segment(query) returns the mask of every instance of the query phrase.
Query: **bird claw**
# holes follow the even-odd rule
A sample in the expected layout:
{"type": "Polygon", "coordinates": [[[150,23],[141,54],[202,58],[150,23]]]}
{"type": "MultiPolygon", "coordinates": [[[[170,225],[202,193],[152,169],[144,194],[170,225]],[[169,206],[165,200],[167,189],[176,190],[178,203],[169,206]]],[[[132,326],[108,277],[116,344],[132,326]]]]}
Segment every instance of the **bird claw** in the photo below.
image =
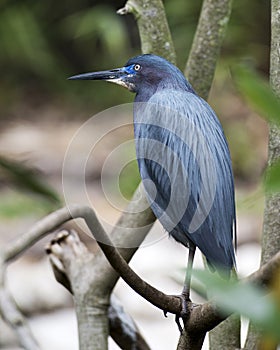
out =
{"type": "MultiPolygon", "coordinates": [[[[190,310],[192,306],[192,302],[191,302],[190,298],[183,294],[179,295],[176,295],[176,297],[180,298],[182,306],[181,312],[175,316],[175,321],[181,334],[183,333],[183,328],[180,321],[182,318],[183,322],[183,323],[188,319],[190,314],[190,310]]],[[[165,309],[163,312],[165,317],[167,317],[167,312],[165,309]]]]}
{"type": "Polygon", "coordinates": [[[175,317],[175,321],[178,327],[179,331],[182,336],[183,333],[183,328],[180,322],[180,319],[181,317],[178,313],[175,317]]]}

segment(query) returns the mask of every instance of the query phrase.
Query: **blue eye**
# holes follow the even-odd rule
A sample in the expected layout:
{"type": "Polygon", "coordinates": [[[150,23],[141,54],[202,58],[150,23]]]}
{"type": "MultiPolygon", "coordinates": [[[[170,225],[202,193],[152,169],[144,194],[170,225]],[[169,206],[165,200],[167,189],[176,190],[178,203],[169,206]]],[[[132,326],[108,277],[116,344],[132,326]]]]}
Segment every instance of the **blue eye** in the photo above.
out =
{"type": "Polygon", "coordinates": [[[138,71],[142,68],[141,67],[139,64],[135,64],[134,66],[134,70],[137,71],[138,71]]]}

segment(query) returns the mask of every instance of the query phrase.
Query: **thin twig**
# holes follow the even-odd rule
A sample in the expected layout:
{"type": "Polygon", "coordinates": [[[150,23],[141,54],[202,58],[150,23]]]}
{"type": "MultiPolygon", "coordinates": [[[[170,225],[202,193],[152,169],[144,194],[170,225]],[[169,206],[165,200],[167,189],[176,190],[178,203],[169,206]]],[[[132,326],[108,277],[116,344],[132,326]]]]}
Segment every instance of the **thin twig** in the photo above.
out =
{"type": "Polygon", "coordinates": [[[69,210],[67,206],[48,215],[42,219],[32,226],[30,230],[21,235],[2,249],[3,251],[3,259],[6,263],[11,261],[17,258],[21,254],[46,235],[56,229],[64,223],[72,219],[72,215],[69,210]]]}

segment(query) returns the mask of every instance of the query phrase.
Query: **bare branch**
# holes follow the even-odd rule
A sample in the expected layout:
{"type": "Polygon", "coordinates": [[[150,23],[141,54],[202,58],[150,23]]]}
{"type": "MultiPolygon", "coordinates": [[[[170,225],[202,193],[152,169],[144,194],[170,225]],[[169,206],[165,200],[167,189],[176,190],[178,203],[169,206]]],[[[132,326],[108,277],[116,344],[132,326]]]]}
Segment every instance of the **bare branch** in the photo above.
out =
{"type": "MultiPolygon", "coordinates": [[[[54,239],[46,247],[56,279],[60,283],[73,294],[73,290],[77,292],[77,285],[82,285],[85,278],[90,286],[84,292],[84,299],[90,287],[89,293],[93,296],[96,292],[94,282],[96,274],[96,270],[99,270],[100,263],[100,259],[94,259],[97,257],[91,253],[77,235],[74,230],[69,231],[63,230],[58,233],[54,239]],[[90,275],[86,272],[90,270],[90,275]]],[[[149,350],[149,348],[132,318],[125,312],[122,306],[112,294],[110,301],[110,305],[108,310],[109,326],[109,331],[111,336],[120,347],[125,350],[129,350],[133,348],[141,350],[149,350]]],[[[84,308],[91,305],[86,305],[84,308]]]]}
{"type": "Polygon", "coordinates": [[[246,281],[258,284],[262,286],[269,286],[269,285],[275,276],[275,272],[280,271],[280,251],[272,257],[267,263],[260,267],[261,268],[246,278],[246,281]]]}
{"type": "Polygon", "coordinates": [[[121,15],[132,13],[137,21],[137,23],[141,40],[141,45],[142,53],[152,53],[164,57],[174,64],[176,63],[176,56],[171,35],[167,21],[163,4],[161,0],[128,0],[125,5],[125,7],[116,12],[121,15]]]}
{"type": "Polygon", "coordinates": [[[198,333],[188,332],[190,331],[186,328],[185,328],[179,340],[178,347],[177,345],[177,350],[200,350],[202,347],[206,333],[198,333]]]}
{"type": "MultiPolygon", "coordinates": [[[[139,294],[151,303],[165,311],[180,315],[181,309],[181,304],[180,299],[165,294],[157,290],[142,280],[127,264],[117,251],[113,245],[105,245],[99,241],[98,243],[106,256],[110,263],[127,283],[139,294]]],[[[190,316],[185,325],[189,332],[200,333],[208,331],[212,329],[229,315],[225,315],[216,305],[211,302],[201,305],[198,305],[193,304],[190,311],[190,316]]],[[[280,252],[274,259],[270,260],[262,270],[253,277],[249,278],[250,282],[259,283],[270,282],[269,278],[277,271],[280,263],[280,252]]],[[[91,223],[85,215],[85,220],[91,229],[91,223]]],[[[110,240],[107,236],[106,241],[110,240]]]]}
{"type": "Polygon", "coordinates": [[[229,350],[235,350],[240,348],[240,339],[239,332],[241,325],[240,315],[236,314],[232,314],[222,322],[209,333],[209,349],[222,350],[226,349],[229,350]],[[237,328],[238,332],[233,331],[237,328]],[[225,336],[221,337],[221,335],[222,334],[225,336]]]}
{"type": "MultiPolygon", "coordinates": [[[[66,216],[70,213],[72,218],[83,218],[88,226],[111,265],[130,286],[133,289],[151,303],[163,310],[171,313],[178,314],[181,312],[181,300],[176,297],[167,295],[159,291],[145,282],[132,270],[124,259],[117,250],[99,222],[93,210],[89,207],[74,206],[61,209],[42,219],[36,226],[20,238],[23,249],[30,240],[30,231],[33,238],[40,235],[50,229],[50,223],[54,218],[58,226],[65,221],[66,216]],[[36,236],[36,228],[38,231],[36,236]]],[[[223,317],[219,313],[218,308],[210,303],[198,306],[193,304],[190,318],[188,321],[188,328],[198,330],[209,330],[219,323],[223,317]]],[[[256,283],[268,283],[271,277],[280,264],[280,252],[264,266],[260,271],[255,273],[249,280],[256,283]]],[[[16,244],[17,248],[19,248],[19,244],[16,244]]],[[[53,229],[58,228],[53,226],[53,229]]],[[[16,254],[19,254],[17,249],[16,254]]]]}
{"type": "Polygon", "coordinates": [[[17,257],[39,240],[52,231],[56,229],[61,225],[71,219],[73,218],[67,207],[65,207],[54,212],[45,217],[39,221],[28,231],[21,235],[12,242],[9,243],[3,250],[3,258],[5,262],[9,262],[17,257]]]}
{"type": "Polygon", "coordinates": [[[111,304],[108,311],[109,323],[110,334],[114,341],[119,345],[121,349],[126,350],[136,349],[139,350],[150,350],[150,348],[147,344],[140,332],[137,326],[131,316],[126,313],[122,306],[112,294],[111,300],[111,304]]]}
{"type": "MultiPolygon", "coordinates": [[[[94,336],[94,332],[87,332],[87,326],[92,324],[92,329],[97,331],[97,335],[101,327],[95,327],[102,324],[103,329],[102,334],[103,341],[98,344],[104,345],[103,350],[107,347],[108,326],[107,317],[107,310],[109,303],[109,293],[113,288],[118,279],[118,275],[112,268],[105,258],[103,253],[100,251],[96,253],[96,270],[98,269],[97,276],[93,276],[93,269],[81,269],[82,266],[78,264],[77,271],[82,271],[87,274],[84,284],[76,285],[76,298],[77,314],[79,322],[79,334],[83,334],[80,338],[80,346],[86,349],[92,338],[87,336],[88,334],[94,336]],[[93,288],[93,294],[90,288],[94,285],[86,282],[91,280],[87,277],[95,278],[99,288],[93,288]],[[96,323],[90,315],[93,313],[95,307],[96,323]],[[101,311],[100,307],[101,303],[104,307],[101,311]],[[100,295],[95,295],[97,290],[100,295]],[[103,323],[99,322],[102,317],[103,323]],[[87,299],[87,303],[83,302],[87,299]]],[[[155,219],[154,215],[148,205],[141,184],[121,217],[112,233],[112,236],[118,247],[129,247],[120,249],[125,259],[130,260],[133,255],[150,229],[155,219]]],[[[74,206],[75,207],[63,208],[49,215],[41,220],[30,229],[5,247],[3,254],[3,259],[6,263],[10,262],[21,254],[33,244],[50,232],[57,229],[60,225],[71,219],[80,217],[80,213],[83,212],[83,208],[74,206]]],[[[93,225],[103,231],[103,229],[94,213],[93,225]]],[[[100,340],[100,333],[95,339],[100,340]]],[[[79,263],[76,258],[75,263],[79,263]]],[[[84,259],[79,261],[83,263],[84,259]]]]}
{"type": "MultiPolygon", "coordinates": [[[[80,217],[84,219],[105,255],[110,263],[129,285],[138,293],[151,303],[165,311],[180,315],[181,309],[181,300],[176,297],[167,295],[159,291],[145,282],[131,269],[115,247],[99,222],[93,210],[89,207],[73,206],[69,208],[64,208],[57,211],[46,217],[37,224],[28,232],[19,239],[19,242],[14,243],[13,247],[5,257],[8,261],[13,258],[13,254],[18,255],[22,249],[25,249],[31,241],[34,242],[51,229],[55,229],[62,223],[66,221],[67,217],[72,218],[80,217]]],[[[198,341],[208,331],[213,328],[227,317],[211,302],[200,305],[192,304],[190,310],[190,316],[185,324],[188,334],[199,335],[198,341]]],[[[259,271],[248,279],[252,282],[265,284],[269,283],[271,278],[280,265],[280,252],[272,259],[259,271]]],[[[86,287],[92,291],[92,285],[90,284],[86,287]]],[[[75,292],[82,286],[73,288],[75,292]]],[[[75,259],[75,264],[80,265],[75,259]]],[[[84,297],[84,292],[80,292],[84,297]]]]}

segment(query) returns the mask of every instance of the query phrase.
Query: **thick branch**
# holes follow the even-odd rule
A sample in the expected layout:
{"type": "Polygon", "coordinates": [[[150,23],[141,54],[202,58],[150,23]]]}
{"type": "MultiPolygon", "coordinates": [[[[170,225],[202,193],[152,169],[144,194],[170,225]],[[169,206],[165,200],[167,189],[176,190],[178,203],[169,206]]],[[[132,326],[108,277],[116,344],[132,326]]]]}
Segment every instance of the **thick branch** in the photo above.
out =
{"type": "Polygon", "coordinates": [[[113,245],[113,243],[104,230],[96,216],[95,212],[91,208],[84,206],[70,206],[58,210],[47,216],[41,220],[31,228],[31,230],[22,235],[5,249],[4,254],[4,258],[5,262],[11,261],[29,247],[48,233],[56,229],[68,220],[78,218],[83,218],[110,263],[119,274],[120,272],[125,281],[132,286],[140,286],[137,292],[146,298],[148,294],[148,299],[152,304],[172,313],[179,313],[181,309],[181,302],[179,298],[165,295],[149,285],[144,283],[140,277],[132,270],[124,259],[113,245]],[[159,296],[161,301],[159,304],[159,296]]]}
{"type": "Polygon", "coordinates": [[[106,257],[112,266],[128,284],[139,294],[149,301],[149,302],[165,311],[167,311],[176,314],[180,313],[181,309],[181,301],[179,298],[166,295],[142,280],[130,267],[114,246],[112,242],[99,223],[96,219],[95,213],[88,207],[84,207],[80,210],[74,209],[80,217],[83,217],[85,221],[106,257]]]}
{"type": "Polygon", "coordinates": [[[256,283],[262,286],[269,286],[270,282],[273,281],[273,280],[275,276],[275,272],[280,271],[280,251],[278,251],[269,261],[260,267],[261,268],[249,276],[245,279],[249,282],[256,283]]]}
{"type": "Polygon", "coordinates": [[[120,9],[117,13],[123,15],[128,13],[132,13],[137,21],[141,42],[141,49],[142,53],[152,53],[164,57],[174,64],[176,63],[176,56],[171,35],[167,21],[163,4],[161,0],[128,0],[126,3],[124,8],[120,9]]]}
{"type": "MultiPolygon", "coordinates": [[[[278,252],[280,251],[280,217],[279,213],[280,203],[280,192],[272,194],[267,194],[265,203],[264,218],[262,242],[262,252],[261,265],[265,264],[268,261],[278,252]]],[[[271,86],[276,95],[280,96],[280,4],[278,0],[271,0],[271,43],[270,66],[270,80],[271,86]]],[[[269,140],[268,147],[268,166],[271,166],[275,162],[280,160],[280,128],[276,125],[270,124],[269,140]]],[[[258,347],[258,344],[260,337],[254,326],[250,326],[247,340],[245,346],[245,350],[252,350],[258,347]]]]}
{"type": "Polygon", "coordinates": [[[121,349],[126,350],[136,349],[139,350],[150,350],[150,348],[142,336],[137,326],[133,320],[130,315],[125,312],[122,306],[113,295],[111,298],[111,305],[108,313],[110,334],[114,341],[119,345],[121,349]]]}
{"type": "MultiPolygon", "coordinates": [[[[151,303],[165,311],[176,314],[181,313],[181,302],[179,298],[173,296],[169,296],[159,291],[142,280],[129,266],[117,250],[99,222],[93,210],[88,207],[74,206],[61,209],[48,216],[41,221],[41,225],[35,227],[40,227],[40,233],[44,232],[42,221],[44,221],[45,227],[49,228],[50,224],[49,222],[56,214],[56,222],[64,222],[66,213],[70,211],[73,218],[80,217],[84,219],[96,240],[110,263],[113,267],[128,284],[138,293],[151,303]]],[[[225,318],[225,315],[221,315],[217,307],[210,302],[202,305],[193,305],[191,311],[191,316],[187,322],[188,330],[201,331],[207,331],[215,326],[225,318]]],[[[268,262],[261,270],[254,275],[248,278],[251,282],[258,283],[269,283],[271,277],[279,267],[280,263],[280,252],[275,257],[268,262]]],[[[30,231],[35,235],[34,229],[30,231]]]]}
{"type": "Polygon", "coordinates": [[[230,17],[232,5],[232,0],[204,0],[196,32],[185,70],[185,74],[199,95],[206,99],[207,99],[211,86],[215,71],[216,66],[223,40],[230,17]]]}
{"type": "MultiPolygon", "coordinates": [[[[96,305],[96,312],[102,312],[104,329],[103,336],[103,344],[107,343],[108,324],[104,317],[107,317],[107,309],[109,302],[109,294],[117,281],[118,275],[112,268],[100,250],[96,255],[94,263],[88,265],[90,268],[82,270],[87,272],[87,278],[85,278],[84,283],[76,286],[76,300],[78,309],[79,327],[79,334],[84,333],[84,324],[83,320],[86,320],[88,312],[92,311],[96,305]],[[86,299],[89,301],[88,305],[79,302],[86,299]],[[97,288],[90,289],[93,285],[98,286],[97,288]],[[101,311],[100,306],[100,302],[104,306],[101,311]],[[89,281],[93,282],[90,285],[89,281]]],[[[130,247],[121,249],[123,256],[129,261],[149,231],[155,219],[153,214],[147,203],[142,187],[140,185],[113,231],[112,236],[118,247],[130,247]]],[[[80,207],[70,208],[61,209],[42,219],[29,230],[5,247],[3,254],[3,260],[7,263],[11,261],[21,254],[33,244],[50,232],[57,229],[60,225],[73,218],[80,217],[80,207]]],[[[80,337],[81,341],[80,346],[86,348],[92,337],[80,337]]],[[[95,225],[103,230],[94,213],[95,225]]],[[[94,329],[96,324],[91,322],[94,329]]],[[[90,335],[91,331],[85,334],[90,335]]],[[[78,264],[77,259],[74,263],[78,264]]]]}
{"type": "Polygon", "coordinates": [[[235,329],[240,330],[241,321],[240,319],[240,315],[236,314],[232,314],[209,333],[209,349],[222,350],[226,349],[229,350],[233,350],[240,349],[240,340],[239,331],[237,334],[233,330],[235,329]],[[221,335],[225,335],[222,338],[221,335]]]}
{"type": "MultiPolygon", "coordinates": [[[[177,314],[181,313],[181,301],[176,297],[169,296],[159,291],[145,282],[130,268],[110,241],[109,237],[105,234],[104,238],[100,236],[101,232],[95,235],[94,228],[91,221],[92,218],[88,208],[84,216],[86,222],[95,237],[98,236],[98,243],[112,266],[129,285],[133,289],[139,294],[151,303],[165,311],[177,314]]],[[[191,313],[186,325],[188,332],[194,331],[194,333],[208,331],[212,329],[229,315],[226,315],[211,302],[207,303],[199,306],[193,304],[191,308],[191,313]]],[[[254,278],[250,276],[251,282],[258,283],[268,283],[271,281],[267,278],[273,275],[278,269],[280,262],[280,252],[275,258],[268,262],[264,268],[258,273],[257,273],[254,278]]]]}
{"type": "MultiPolygon", "coordinates": [[[[5,258],[9,260],[20,253],[20,249],[26,249],[29,242],[38,239],[50,229],[55,229],[69,217],[74,218],[80,217],[84,219],[110,263],[129,285],[138,293],[150,302],[165,311],[177,314],[181,312],[181,302],[179,298],[173,296],[169,296],[159,291],[146,283],[131,269],[115,247],[101,225],[92,209],[88,207],[72,206],[73,207],[60,209],[46,217],[37,224],[28,232],[18,240],[5,258]]],[[[185,322],[189,334],[193,332],[202,336],[206,332],[213,328],[227,317],[211,302],[202,305],[192,305],[189,319],[185,322]]],[[[263,267],[263,268],[248,279],[252,282],[264,284],[269,283],[271,278],[280,265],[280,252],[263,267]]]]}
{"type": "MultiPolygon", "coordinates": [[[[280,220],[279,216],[280,200],[280,193],[275,193],[275,194],[267,196],[264,217],[263,239],[262,262],[264,263],[279,251],[280,251],[280,220]]],[[[278,0],[272,0],[271,29],[271,49],[270,72],[270,80],[273,91],[280,97],[280,18],[280,5],[278,0]]],[[[270,124],[270,129],[268,150],[268,164],[269,166],[280,159],[280,130],[279,126],[270,124]]]]}
{"type": "Polygon", "coordinates": [[[183,333],[180,338],[179,341],[177,348],[177,350],[200,350],[202,347],[206,333],[202,332],[203,333],[192,333],[194,332],[188,330],[187,327],[186,327],[183,332],[183,333]]]}
{"type": "MultiPolygon", "coordinates": [[[[46,251],[49,255],[50,260],[56,280],[60,283],[72,294],[77,291],[77,285],[82,285],[84,280],[87,280],[89,287],[89,295],[99,295],[98,291],[96,291],[95,278],[96,273],[99,269],[99,258],[96,262],[96,255],[89,251],[74,230],[69,231],[63,230],[58,233],[51,241],[46,248],[46,251]]],[[[116,343],[124,350],[136,349],[143,350],[148,350],[150,349],[141,334],[137,326],[131,317],[124,310],[122,306],[118,301],[117,298],[112,295],[110,299],[110,305],[108,310],[109,328],[109,333],[116,343]]],[[[84,316],[85,311],[89,305],[89,310],[92,310],[92,305],[90,303],[79,310],[80,324],[88,321],[88,330],[92,323],[94,327],[100,333],[102,324],[95,325],[93,321],[88,319],[87,314],[84,316]]],[[[83,343],[88,347],[88,343],[93,344],[92,336],[94,331],[83,335],[89,341],[85,342],[83,338],[83,343]]],[[[99,302],[95,296],[95,304],[100,304],[100,300],[99,302]]],[[[107,309],[102,316],[107,316],[107,309]]]]}

